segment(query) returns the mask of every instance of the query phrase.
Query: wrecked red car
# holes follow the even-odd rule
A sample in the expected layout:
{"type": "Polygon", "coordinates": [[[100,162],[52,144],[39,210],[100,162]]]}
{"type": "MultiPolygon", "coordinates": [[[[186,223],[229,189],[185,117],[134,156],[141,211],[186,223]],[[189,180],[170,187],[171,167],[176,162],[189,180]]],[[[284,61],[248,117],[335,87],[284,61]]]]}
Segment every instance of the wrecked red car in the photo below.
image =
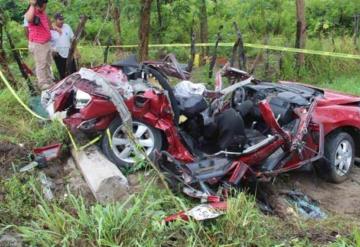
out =
{"type": "MultiPolygon", "coordinates": [[[[188,81],[189,75],[173,58],[160,63],[150,62],[139,64],[133,58],[110,65],[105,65],[93,68],[91,73],[109,82],[112,87],[123,99],[132,116],[133,132],[139,144],[143,146],[146,153],[162,170],[171,184],[182,189],[188,195],[212,202],[218,201],[225,197],[229,188],[242,186],[243,181],[256,180],[267,181],[278,174],[300,168],[306,165],[313,164],[319,175],[329,181],[338,183],[343,181],[348,177],[352,167],[360,155],[360,97],[351,96],[290,82],[274,83],[256,80],[244,71],[225,66],[216,78],[216,90],[212,91],[199,84],[188,81]],[[170,84],[167,75],[183,79],[174,86],[170,84]],[[223,78],[228,78],[229,86],[221,90],[223,78]]],[[[99,133],[103,134],[101,147],[105,155],[121,168],[133,165],[139,156],[131,142],[127,138],[121,127],[122,121],[114,104],[108,94],[94,82],[83,76],[84,70],[80,71],[66,78],[44,94],[43,101],[50,113],[61,113],[64,123],[72,129],[90,134],[99,133]]]]}

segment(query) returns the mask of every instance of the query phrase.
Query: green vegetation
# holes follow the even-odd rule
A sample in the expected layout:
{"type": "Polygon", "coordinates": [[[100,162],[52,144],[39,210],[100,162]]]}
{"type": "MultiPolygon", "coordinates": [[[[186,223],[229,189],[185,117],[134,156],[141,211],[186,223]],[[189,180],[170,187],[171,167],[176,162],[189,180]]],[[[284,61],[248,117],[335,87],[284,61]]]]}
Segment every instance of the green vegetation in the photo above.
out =
{"type": "MultiPolygon", "coordinates": [[[[53,122],[49,121],[41,121],[35,118],[22,107],[8,90],[0,90],[0,100],[1,104],[0,113],[1,117],[0,122],[0,141],[8,141],[17,144],[21,143],[26,145],[37,146],[42,146],[50,144],[54,142],[61,142],[66,143],[67,137],[66,131],[60,123],[56,121],[53,122]]],[[[29,98],[25,90],[20,90],[18,94],[24,102],[28,102],[29,98]]]]}
{"type": "MultiPolygon", "coordinates": [[[[193,202],[181,197],[173,197],[166,193],[153,182],[147,182],[144,193],[136,195],[124,204],[88,205],[83,198],[70,194],[64,199],[48,202],[43,199],[34,174],[26,175],[1,173],[5,169],[10,172],[26,158],[18,156],[0,163],[0,186],[0,234],[6,230],[18,231],[27,243],[33,246],[135,246],[309,246],[313,245],[360,246],[360,233],[355,222],[335,217],[319,222],[296,220],[288,222],[275,217],[263,215],[257,207],[254,197],[240,193],[230,200],[228,213],[215,220],[207,222],[175,222],[166,226],[162,221],[164,217],[183,209],[179,205],[193,206],[193,202]],[[316,234],[328,236],[335,232],[340,234],[334,243],[316,238],[316,234]]],[[[214,42],[219,26],[224,25],[222,33],[224,42],[234,42],[236,35],[232,26],[233,21],[237,21],[246,43],[266,43],[281,46],[294,47],[296,29],[295,0],[207,0],[208,40],[214,42]]],[[[110,38],[112,44],[138,44],[140,0],[87,0],[57,1],[49,0],[48,11],[51,17],[56,11],[63,11],[67,22],[75,29],[80,15],[86,14],[90,17],[80,44],[80,65],[88,67],[103,63],[103,49],[95,46],[106,44],[110,38]],[[116,33],[112,17],[113,5],[120,6],[121,14],[120,20],[121,34],[116,33]],[[118,36],[122,36],[120,42],[116,41],[118,36]]],[[[354,94],[360,95],[359,60],[342,59],[312,55],[305,55],[305,65],[299,72],[295,67],[296,62],[294,53],[266,51],[250,48],[245,50],[248,58],[248,69],[252,68],[256,55],[262,55],[254,73],[260,79],[301,81],[323,87],[354,94]]],[[[306,0],[306,14],[308,38],[306,45],[307,49],[359,54],[359,47],[353,44],[353,15],[360,12],[359,0],[306,0]]],[[[24,144],[26,150],[55,142],[68,143],[67,133],[58,122],[45,122],[35,119],[20,106],[8,90],[0,86],[0,143],[24,144]]],[[[191,27],[195,30],[197,42],[200,42],[200,0],[160,0],[152,2],[150,43],[189,43],[191,27]]],[[[28,46],[22,28],[23,15],[28,1],[0,0],[0,7],[5,11],[8,18],[7,29],[13,37],[18,48],[28,46]]],[[[188,62],[189,48],[150,49],[149,56],[156,59],[168,52],[174,53],[181,62],[188,62]]],[[[208,66],[194,70],[192,81],[207,83],[209,87],[213,87],[213,79],[207,79],[208,66]]],[[[110,49],[108,61],[112,62],[137,49],[110,49]]],[[[220,48],[218,56],[229,58],[232,48],[220,48]]],[[[27,90],[22,89],[17,92],[26,103],[30,101],[27,90]]],[[[8,64],[17,78],[21,78],[16,66],[10,58],[8,64]]],[[[31,67],[33,63],[32,58],[23,52],[24,61],[31,67]]],[[[10,57],[10,52],[6,37],[4,40],[5,52],[10,57]]],[[[136,169],[143,168],[147,164],[139,163],[136,169]]],[[[19,79],[22,88],[26,85],[19,79]]]]}
{"type": "MultiPolygon", "coordinates": [[[[296,27],[295,0],[252,0],[242,1],[232,0],[220,1],[206,0],[208,31],[207,39],[210,43],[215,41],[219,26],[223,24],[222,36],[224,42],[233,42],[237,38],[232,23],[237,22],[243,35],[244,42],[251,43],[266,43],[280,46],[295,47],[296,27]]],[[[80,16],[86,13],[89,17],[82,40],[80,45],[106,45],[110,39],[111,44],[138,44],[139,15],[141,6],[140,0],[133,1],[125,0],[90,0],[86,1],[74,0],[72,1],[49,1],[48,12],[50,16],[59,11],[63,11],[67,22],[75,29],[80,16]],[[114,7],[119,7],[121,14],[118,22],[114,20],[113,13],[114,7]],[[115,23],[119,23],[121,28],[120,33],[115,29],[115,23]]],[[[307,36],[306,48],[310,49],[353,54],[359,54],[359,45],[355,45],[353,41],[354,27],[354,15],[360,12],[360,6],[357,0],[342,1],[336,0],[305,0],[306,8],[307,36]]],[[[247,48],[246,53],[248,60],[248,69],[252,67],[253,62],[257,54],[263,52],[263,57],[254,72],[259,78],[295,80],[318,84],[327,84],[335,81],[338,76],[346,74],[352,75],[358,71],[359,60],[331,58],[314,55],[305,55],[305,67],[299,72],[295,67],[295,54],[271,51],[267,53],[258,49],[247,48]],[[269,64],[268,69],[264,67],[265,62],[269,64]]],[[[185,1],[181,0],[160,0],[152,3],[151,18],[150,43],[190,43],[190,30],[193,29],[196,35],[196,41],[200,42],[200,1],[196,0],[185,1]]],[[[7,27],[14,39],[17,47],[27,47],[27,42],[24,36],[22,27],[23,15],[27,5],[27,0],[20,1],[0,0],[0,7],[5,10],[8,21],[7,27]]],[[[80,64],[84,66],[93,66],[103,63],[103,49],[99,48],[86,47],[79,49],[81,55],[80,64]]],[[[187,62],[189,55],[189,49],[185,48],[150,49],[150,58],[158,58],[160,54],[171,52],[175,53],[180,61],[187,62]]],[[[108,62],[112,62],[124,56],[124,52],[135,52],[134,48],[121,50],[111,49],[108,62]]],[[[229,57],[231,53],[231,48],[220,48],[219,57],[229,57]]],[[[32,64],[31,59],[26,59],[28,64],[32,64]]],[[[8,49],[6,37],[4,47],[8,49]]],[[[210,56],[213,51],[210,46],[210,56]]]]}
{"type": "Polygon", "coordinates": [[[163,223],[164,217],[181,209],[180,205],[190,206],[194,204],[181,197],[173,197],[160,188],[156,184],[154,179],[150,179],[144,186],[144,192],[134,196],[124,203],[117,203],[105,205],[96,204],[88,205],[83,198],[74,196],[69,192],[65,199],[49,202],[44,200],[35,179],[31,177],[26,179],[13,177],[2,184],[6,197],[1,204],[0,226],[6,226],[6,229],[19,232],[23,239],[32,246],[180,246],[315,246],[329,244],[325,238],[335,232],[340,236],[329,246],[357,246],[359,242],[359,233],[356,229],[356,223],[333,217],[323,221],[304,221],[300,219],[288,222],[275,217],[267,216],[261,213],[256,205],[255,199],[251,196],[241,193],[230,199],[228,213],[216,219],[206,222],[187,222],[179,221],[168,224],[163,223]]]}
{"type": "Polygon", "coordinates": [[[6,180],[0,180],[0,195],[3,195],[4,199],[0,200],[0,226],[9,225],[19,224],[23,224],[30,219],[36,206],[35,195],[33,194],[32,185],[34,181],[33,177],[29,177],[22,175],[18,174],[6,180]]]}

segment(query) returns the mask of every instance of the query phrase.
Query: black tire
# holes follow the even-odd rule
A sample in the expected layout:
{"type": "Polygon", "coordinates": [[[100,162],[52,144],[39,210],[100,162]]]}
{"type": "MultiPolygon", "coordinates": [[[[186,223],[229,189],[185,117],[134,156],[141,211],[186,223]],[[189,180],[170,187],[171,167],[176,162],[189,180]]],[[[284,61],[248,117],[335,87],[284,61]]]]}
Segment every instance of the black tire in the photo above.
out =
{"type": "Polygon", "coordinates": [[[341,183],[348,179],[352,169],[354,165],[355,157],[355,146],[353,138],[349,134],[345,132],[340,132],[334,133],[326,137],[325,141],[324,160],[315,165],[316,170],[318,175],[324,179],[329,182],[336,183],[341,183]],[[339,169],[336,164],[336,160],[338,156],[338,148],[345,142],[349,144],[352,152],[351,162],[349,162],[349,167],[344,171],[339,169]]]}
{"type": "MultiPolygon", "coordinates": [[[[102,150],[106,157],[120,168],[130,168],[133,164],[134,166],[134,162],[131,163],[124,160],[120,159],[111,146],[110,143],[108,133],[104,132],[101,145],[102,150]]],[[[153,136],[153,140],[154,144],[153,149],[149,155],[148,155],[151,160],[154,161],[156,151],[160,151],[162,147],[162,136],[160,131],[139,120],[135,119],[133,119],[133,124],[135,124],[139,123],[146,126],[151,132],[153,136]]],[[[109,126],[109,129],[111,138],[113,138],[113,136],[116,130],[121,126],[122,122],[121,118],[120,117],[116,117],[109,126]]]]}

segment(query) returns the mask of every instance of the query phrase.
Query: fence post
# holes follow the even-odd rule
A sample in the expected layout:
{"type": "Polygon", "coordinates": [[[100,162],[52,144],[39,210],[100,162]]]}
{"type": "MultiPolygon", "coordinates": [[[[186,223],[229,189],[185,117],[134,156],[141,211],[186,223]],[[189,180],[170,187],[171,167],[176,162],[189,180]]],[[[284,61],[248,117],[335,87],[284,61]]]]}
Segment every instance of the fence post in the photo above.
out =
{"type": "Polygon", "coordinates": [[[107,41],[106,46],[104,52],[104,64],[107,64],[108,59],[109,47],[111,44],[112,43],[112,39],[110,37],[107,41]]]}
{"type": "Polygon", "coordinates": [[[236,22],[233,22],[234,28],[237,34],[237,39],[233,47],[231,60],[230,63],[233,68],[235,64],[235,61],[237,60],[239,68],[243,70],[246,70],[246,58],[244,49],[244,45],[242,35],[238,26],[236,22]],[[238,52],[238,57],[237,54],[237,50],[238,52]]]}
{"type": "Polygon", "coordinates": [[[213,73],[213,69],[216,63],[217,55],[217,51],[219,43],[222,39],[221,34],[221,32],[223,28],[222,24],[219,28],[217,35],[216,43],[215,44],[214,51],[209,67],[210,65],[209,70],[209,78],[212,78],[213,73]]]}
{"type": "Polygon", "coordinates": [[[360,14],[356,14],[355,16],[354,14],[354,36],[353,38],[354,44],[357,48],[358,44],[359,30],[360,14]]]}
{"type": "MultiPolygon", "coordinates": [[[[270,60],[269,62],[270,58],[270,53],[269,49],[266,49],[265,54],[265,64],[264,68],[265,76],[267,77],[269,76],[270,60]]],[[[269,36],[270,35],[266,34],[265,39],[265,45],[268,45],[269,43],[269,36]]]]}
{"type": "MultiPolygon", "coordinates": [[[[305,1],[303,0],[296,0],[296,7],[297,25],[296,40],[295,47],[298,48],[303,49],[305,48],[306,36],[306,29],[305,8],[305,1]]],[[[297,66],[299,70],[305,63],[305,57],[304,53],[298,53],[297,58],[297,66]]]]}
{"type": "Polygon", "coordinates": [[[187,68],[187,71],[190,72],[192,71],[194,63],[196,53],[195,40],[195,34],[193,30],[193,28],[191,28],[191,42],[190,57],[187,68]]]}

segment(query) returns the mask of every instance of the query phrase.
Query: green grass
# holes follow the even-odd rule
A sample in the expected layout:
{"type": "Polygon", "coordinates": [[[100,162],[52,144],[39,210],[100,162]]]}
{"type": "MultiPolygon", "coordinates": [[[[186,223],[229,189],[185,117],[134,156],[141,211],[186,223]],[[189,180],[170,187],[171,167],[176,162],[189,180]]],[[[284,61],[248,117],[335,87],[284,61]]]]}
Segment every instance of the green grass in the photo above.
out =
{"type": "MultiPolygon", "coordinates": [[[[227,214],[218,219],[203,223],[178,221],[167,225],[163,221],[164,217],[170,213],[175,213],[178,209],[170,195],[164,194],[164,191],[149,183],[145,192],[132,198],[127,202],[123,204],[116,203],[103,206],[98,204],[90,206],[86,205],[83,199],[70,195],[64,202],[57,204],[49,204],[40,198],[40,205],[36,208],[32,222],[15,228],[31,246],[41,246],[59,245],[68,246],[132,246],[217,246],[229,244],[233,246],[270,246],[278,243],[273,237],[271,229],[271,219],[261,214],[255,205],[255,200],[243,194],[229,200],[229,209],[227,214]]],[[[180,203],[187,203],[177,196],[174,200],[180,203]]]]}
{"type": "MultiPolygon", "coordinates": [[[[43,121],[36,119],[21,106],[10,92],[6,89],[0,91],[0,116],[1,114],[0,123],[0,141],[8,141],[17,144],[21,143],[33,146],[42,146],[56,142],[67,143],[67,137],[66,132],[59,122],[43,121]]],[[[24,102],[28,102],[28,96],[26,91],[22,90],[18,92],[18,94],[24,102]]]]}
{"type": "Polygon", "coordinates": [[[321,245],[338,246],[355,246],[360,243],[359,233],[356,229],[356,224],[337,218],[332,218],[322,221],[305,221],[301,219],[283,220],[273,216],[266,216],[257,208],[255,198],[244,193],[238,194],[228,200],[228,209],[226,214],[209,221],[201,222],[189,221],[191,222],[178,221],[168,224],[163,221],[165,217],[180,210],[183,204],[189,207],[199,204],[179,196],[173,197],[157,186],[154,179],[150,179],[144,185],[145,191],[130,198],[124,203],[116,203],[104,205],[96,204],[88,205],[83,198],[75,196],[68,192],[69,196],[62,200],[50,202],[44,200],[37,183],[32,177],[29,182],[13,177],[5,183],[8,196],[1,208],[8,216],[0,215],[7,220],[1,222],[3,227],[18,232],[26,243],[32,246],[192,246],[317,246],[321,245]],[[333,232],[338,232],[340,237],[333,243],[315,240],[310,240],[307,236],[315,235],[325,238],[333,232]],[[21,221],[13,221],[14,217],[22,219],[21,221]]]}
{"type": "Polygon", "coordinates": [[[34,184],[34,177],[21,174],[17,174],[7,179],[0,180],[0,194],[4,194],[4,198],[0,202],[0,226],[5,224],[6,225],[22,224],[31,218],[34,212],[34,208],[36,204],[35,196],[32,189],[32,184],[34,184]]]}
{"type": "Polygon", "coordinates": [[[360,74],[355,74],[353,75],[344,75],[336,77],[334,80],[326,83],[322,83],[318,85],[319,87],[326,88],[334,90],[351,94],[360,96],[360,74]]]}

